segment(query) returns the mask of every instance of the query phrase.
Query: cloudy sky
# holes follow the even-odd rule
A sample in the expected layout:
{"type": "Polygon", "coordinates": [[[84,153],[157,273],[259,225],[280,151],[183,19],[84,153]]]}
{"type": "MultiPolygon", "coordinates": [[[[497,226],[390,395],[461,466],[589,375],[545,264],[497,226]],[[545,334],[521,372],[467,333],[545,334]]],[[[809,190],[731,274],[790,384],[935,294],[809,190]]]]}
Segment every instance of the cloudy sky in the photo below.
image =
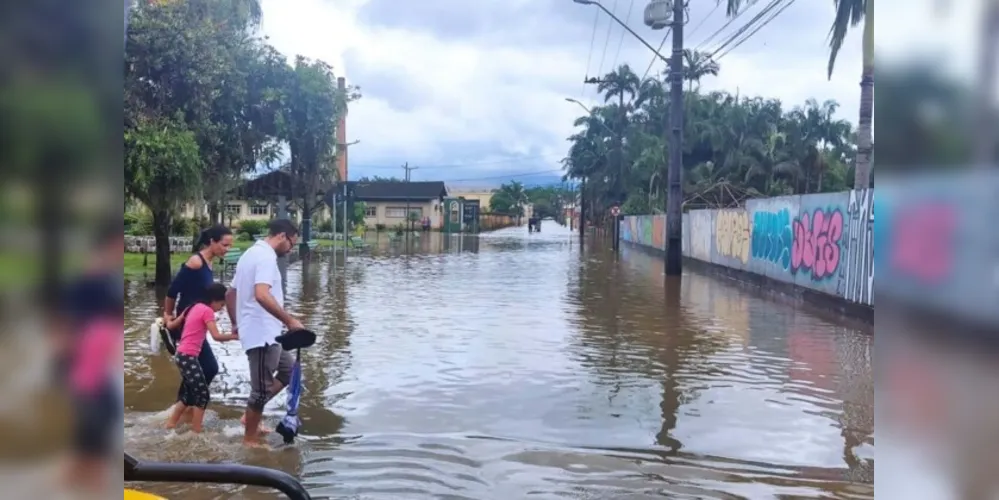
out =
{"type": "MultiPolygon", "coordinates": [[[[351,106],[347,129],[348,141],[361,141],[350,149],[350,175],[403,176],[402,163],[418,166],[413,180],[463,181],[463,185],[492,185],[515,175],[522,182],[557,174],[568,147],[565,138],[573,133],[572,122],[583,110],[564,100],[567,96],[591,104],[597,100],[594,87],[584,88],[583,77],[604,74],[616,65],[627,63],[641,75],[653,59],[651,52],[595,8],[563,0],[264,0],[264,32],[280,51],[325,60],[362,91],[363,98],[351,106]]],[[[833,13],[833,0],[798,0],[746,42],[720,58],[721,74],[703,81],[703,88],[780,98],[788,108],[810,99],[839,101],[841,118],[857,122],[861,53],[859,29],[848,38],[831,81],[826,78],[827,36],[833,13]]],[[[933,13],[927,0],[881,0],[877,18],[892,21],[878,24],[878,54],[909,50],[920,22],[928,23],[933,13]]],[[[724,7],[716,9],[714,0],[691,0],[686,46],[711,51],[768,3],[761,0],[716,37],[708,38],[725,25],[724,7]]],[[[641,13],[648,0],[603,0],[605,5],[656,47],[665,33],[644,27],[641,13]]],[[[945,33],[920,33],[923,45],[934,46],[945,33]]],[[[954,26],[969,22],[969,11],[950,16],[954,26]]],[[[664,63],[656,62],[651,71],[662,71],[664,63]]]]}

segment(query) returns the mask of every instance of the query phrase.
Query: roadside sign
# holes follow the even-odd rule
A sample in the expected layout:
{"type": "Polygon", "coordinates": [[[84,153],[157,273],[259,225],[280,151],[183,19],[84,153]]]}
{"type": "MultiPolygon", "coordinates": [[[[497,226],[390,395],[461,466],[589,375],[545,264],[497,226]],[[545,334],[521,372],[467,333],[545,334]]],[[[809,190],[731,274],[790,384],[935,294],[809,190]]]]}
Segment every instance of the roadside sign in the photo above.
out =
{"type": "Polygon", "coordinates": [[[612,206],[614,207],[611,207],[611,215],[614,217],[618,217],[620,214],[620,207],[616,206],[612,206]]]}

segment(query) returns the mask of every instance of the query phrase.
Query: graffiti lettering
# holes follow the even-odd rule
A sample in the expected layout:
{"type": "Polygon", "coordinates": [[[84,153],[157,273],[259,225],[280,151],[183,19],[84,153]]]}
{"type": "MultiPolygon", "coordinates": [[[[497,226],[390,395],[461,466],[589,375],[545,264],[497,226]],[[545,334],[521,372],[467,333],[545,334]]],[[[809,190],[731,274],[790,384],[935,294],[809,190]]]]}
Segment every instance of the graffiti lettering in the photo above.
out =
{"type": "Polygon", "coordinates": [[[874,258],[874,215],[873,190],[855,190],[850,192],[850,198],[848,208],[849,223],[845,240],[846,254],[843,265],[840,266],[837,290],[838,294],[849,301],[865,304],[873,304],[874,258]]]}
{"type": "Polygon", "coordinates": [[[790,213],[788,209],[783,209],[777,212],[770,212],[760,211],[754,213],[751,248],[753,258],[763,260],[778,265],[783,269],[788,270],[791,262],[791,254],[793,239],[790,213]]]}
{"type": "Polygon", "coordinates": [[[792,250],[792,272],[811,271],[812,279],[818,281],[832,276],[838,268],[841,254],[840,241],[843,234],[844,217],[838,209],[830,212],[817,208],[811,215],[804,213],[793,223],[794,239],[792,250]]]}
{"type": "Polygon", "coordinates": [[[737,259],[743,263],[748,262],[750,251],[750,233],[748,217],[745,211],[737,210],[722,210],[717,213],[715,225],[716,251],[723,256],[737,259]]]}
{"type": "Polygon", "coordinates": [[[946,204],[926,204],[899,212],[893,219],[894,226],[890,232],[891,237],[889,263],[892,269],[928,284],[938,284],[950,275],[953,258],[953,243],[956,229],[957,217],[954,207],[946,204]]]}

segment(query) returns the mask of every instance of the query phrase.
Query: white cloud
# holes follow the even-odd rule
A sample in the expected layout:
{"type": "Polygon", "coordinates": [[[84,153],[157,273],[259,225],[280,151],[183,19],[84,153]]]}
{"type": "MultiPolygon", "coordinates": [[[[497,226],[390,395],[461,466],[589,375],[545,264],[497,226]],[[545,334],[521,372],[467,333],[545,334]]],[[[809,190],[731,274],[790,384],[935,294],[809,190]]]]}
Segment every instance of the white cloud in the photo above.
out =
{"type": "MultiPolygon", "coordinates": [[[[399,175],[402,161],[429,167],[417,173],[420,178],[470,178],[504,172],[556,169],[567,148],[565,138],[573,132],[572,123],[582,110],[563,99],[580,96],[590,41],[592,10],[567,0],[495,1],[465,2],[466,15],[477,31],[467,37],[438,33],[415,20],[375,25],[362,21],[361,8],[370,7],[369,0],[264,0],[264,31],[280,51],[326,60],[353,84],[373,89],[350,109],[347,140],[362,140],[351,152],[352,173],[399,175]],[[547,18],[527,17],[502,24],[489,18],[494,13],[473,11],[499,8],[513,16],[527,8],[544,5],[547,18]],[[495,163],[511,156],[525,156],[524,162],[495,163]],[[466,168],[432,169],[428,166],[465,164],[466,168]],[[365,170],[363,164],[386,168],[365,170]]],[[[798,2],[747,42],[720,60],[721,76],[704,81],[704,88],[781,98],[788,108],[810,98],[839,100],[841,116],[855,122],[859,98],[860,38],[858,29],[844,46],[832,81],[826,80],[826,37],[832,17],[832,1],[798,2]]],[[[641,74],[652,56],[646,47],[626,36],[617,63],[628,63],[641,74]]],[[[690,37],[688,46],[695,46],[725,22],[721,8],[690,37]]],[[[654,32],[639,23],[644,0],[637,0],[629,24],[656,46],[663,32],[654,32]]],[[[605,41],[607,16],[601,17],[589,76],[596,74],[605,41]]],[[[611,67],[621,34],[615,26],[605,55],[604,73],[611,67]]],[[[709,1],[692,5],[690,25],[697,25],[715,4],[709,1]]],[[[398,8],[425,8],[436,0],[424,0],[420,5],[397,1],[398,8]]],[[[618,15],[624,18],[628,1],[619,0],[618,15]]],[[[752,12],[733,23],[733,28],[750,19],[752,12]]],[[[594,88],[583,99],[592,101],[594,88]]]]}

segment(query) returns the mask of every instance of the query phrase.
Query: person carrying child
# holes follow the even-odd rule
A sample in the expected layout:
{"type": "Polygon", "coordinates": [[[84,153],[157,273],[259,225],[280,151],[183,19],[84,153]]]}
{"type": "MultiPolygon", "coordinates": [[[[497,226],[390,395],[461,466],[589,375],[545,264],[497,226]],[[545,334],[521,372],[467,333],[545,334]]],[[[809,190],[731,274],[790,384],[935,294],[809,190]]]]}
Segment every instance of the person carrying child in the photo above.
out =
{"type": "Polygon", "coordinates": [[[202,430],[204,415],[210,399],[209,382],[198,359],[206,340],[206,336],[210,333],[213,339],[219,342],[226,342],[238,340],[238,333],[223,334],[218,331],[215,314],[225,307],[227,287],[219,283],[213,283],[207,288],[202,302],[191,306],[185,317],[182,333],[178,342],[174,359],[180,371],[182,379],[182,391],[167,423],[167,429],[175,428],[187,409],[191,408],[193,412],[191,423],[192,431],[199,434],[202,430]]]}

